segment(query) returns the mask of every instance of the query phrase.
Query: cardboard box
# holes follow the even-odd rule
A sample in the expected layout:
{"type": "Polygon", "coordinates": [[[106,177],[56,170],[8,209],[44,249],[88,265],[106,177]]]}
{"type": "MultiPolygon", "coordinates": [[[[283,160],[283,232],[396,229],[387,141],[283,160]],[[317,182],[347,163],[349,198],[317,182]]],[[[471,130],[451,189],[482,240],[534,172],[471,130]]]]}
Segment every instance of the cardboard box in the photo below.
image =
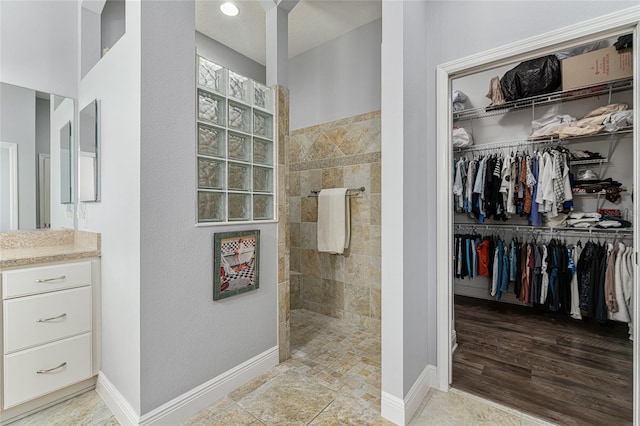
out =
{"type": "Polygon", "coordinates": [[[562,86],[564,91],[582,87],[616,80],[633,76],[633,54],[632,49],[626,49],[619,52],[614,46],[561,60],[562,86]]]}

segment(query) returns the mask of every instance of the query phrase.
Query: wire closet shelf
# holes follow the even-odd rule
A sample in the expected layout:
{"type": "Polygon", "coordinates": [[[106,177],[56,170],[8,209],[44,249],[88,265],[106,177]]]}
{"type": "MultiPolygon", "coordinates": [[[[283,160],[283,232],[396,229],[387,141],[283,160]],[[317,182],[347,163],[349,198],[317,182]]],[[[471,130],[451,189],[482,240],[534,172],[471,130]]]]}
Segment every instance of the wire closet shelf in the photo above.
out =
{"type": "Polygon", "coordinates": [[[554,136],[545,138],[531,139],[522,139],[502,141],[475,145],[462,148],[454,148],[454,153],[457,154],[467,152],[481,152],[502,151],[506,149],[511,149],[515,148],[523,150],[538,149],[546,147],[559,145],[570,142],[596,138],[611,137],[615,135],[625,135],[633,133],[633,128],[625,128],[620,130],[612,132],[602,132],[588,135],[576,136],[561,138],[554,136]]]}
{"type": "Polygon", "coordinates": [[[513,101],[497,106],[493,106],[472,108],[459,111],[453,113],[453,121],[468,120],[506,114],[513,111],[522,109],[554,104],[602,95],[608,95],[622,91],[633,89],[633,78],[626,78],[606,83],[602,83],[581,88],[564,91],[560,91],[513,101]]]}

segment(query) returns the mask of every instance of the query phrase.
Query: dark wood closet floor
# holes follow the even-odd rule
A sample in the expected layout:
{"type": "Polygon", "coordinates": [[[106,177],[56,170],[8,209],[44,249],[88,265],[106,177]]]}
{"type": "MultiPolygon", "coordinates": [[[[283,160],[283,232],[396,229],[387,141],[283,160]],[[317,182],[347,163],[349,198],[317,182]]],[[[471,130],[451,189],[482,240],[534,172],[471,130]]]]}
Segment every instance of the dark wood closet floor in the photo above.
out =
{"type": "Polygon", "coordinates": [[[561,425],[617,425],[632,424],[632,384],[633,358],[632,343],[628,338],[627,324],[613,323],[602,326],[594,322],[580,322],[561,314],[535,312],[532,308],[491,301],[455,296],[455,325],[458,347],[453,356],[453,387],[469,392],[561,425]]]}

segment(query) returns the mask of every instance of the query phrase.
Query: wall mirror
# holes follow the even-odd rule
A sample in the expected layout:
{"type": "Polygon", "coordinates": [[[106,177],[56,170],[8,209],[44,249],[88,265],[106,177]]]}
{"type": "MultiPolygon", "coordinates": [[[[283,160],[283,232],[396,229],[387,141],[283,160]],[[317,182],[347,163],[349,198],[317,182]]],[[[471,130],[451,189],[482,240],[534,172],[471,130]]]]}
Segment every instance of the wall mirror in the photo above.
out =
{"type": "Polygon", "coordinates": [[[78,167],[79,193],[79,201],[84,202],[96,202],[100,200],[99,182],[100,172],[99,149],[99,103],[95,99],[81,110],[79,116],[79,158],[78,167]]]}
{"type": "Polygon", "coordinates": [[[61,128],[60,133],[60,200],[61,204],[73,204],[73,172],[72,168],[73,162],[73,153],[72,126],[70,120],[61,128]]]}
{"type": "Polygon", "coordinates": [[[74,228],[74,208],[73,186],[75,171],[73,156],[73,123],[75,111],[75,103],[73,99],[1,82],[0,84],[0,232],[46,228],[74,228]],[[68,154],[63,161],[63,149],[68,154]],[[69,172],[63,176],[63,169],[69,172]]]}

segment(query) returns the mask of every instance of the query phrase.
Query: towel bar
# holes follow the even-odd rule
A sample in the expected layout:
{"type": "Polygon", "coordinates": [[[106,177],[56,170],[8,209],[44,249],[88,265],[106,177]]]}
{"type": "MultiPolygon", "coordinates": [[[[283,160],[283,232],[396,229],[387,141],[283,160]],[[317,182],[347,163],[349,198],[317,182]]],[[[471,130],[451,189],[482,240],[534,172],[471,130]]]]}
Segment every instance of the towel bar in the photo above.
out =
{"type": "MultiPolygon", "coordinates": [[[[363,185],[362,187],[356,188],[351,188],[347,189],[347,191],[346,195],[349,196],[358,196],[364,192],[365,192],[365,188],[363,185]]],[[[318,190],[311,190],[310,193],[309,197],[318,197],[318,195],[320,191],[318,190]]]]}

